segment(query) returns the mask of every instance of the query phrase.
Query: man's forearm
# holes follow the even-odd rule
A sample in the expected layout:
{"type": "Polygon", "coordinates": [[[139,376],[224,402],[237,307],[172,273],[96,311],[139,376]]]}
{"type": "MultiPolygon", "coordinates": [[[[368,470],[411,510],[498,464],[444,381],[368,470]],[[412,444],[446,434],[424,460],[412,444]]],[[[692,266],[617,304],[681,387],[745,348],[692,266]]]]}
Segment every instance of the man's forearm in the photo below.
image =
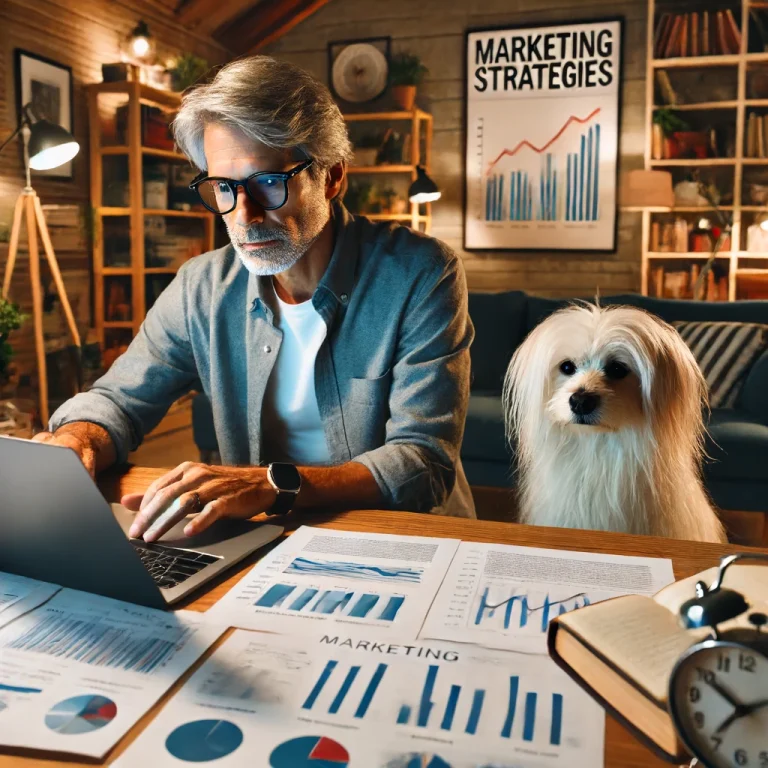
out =
{"type": "Polygon", "coordinates": [[[378,484],[369,470],[362,464],[355,462],[348,462],[341,465],[330,467],[298,467],[301,478],[301,490],[297,498],[295,508],[333,508],[356,509],[374,508],[381,505],[383,500],[378,484]]]}
{"type": "Polygon", "coordinates": [[[93,464],[97,473],[106,469],[115,463],[117,455],[115,446],[107,430],[97,424],[84,421],[65,423],[54,432],[54,437],[66,435],[76,439],[82,444],[84,451],[91,451],[93,455],[93,464]]]}

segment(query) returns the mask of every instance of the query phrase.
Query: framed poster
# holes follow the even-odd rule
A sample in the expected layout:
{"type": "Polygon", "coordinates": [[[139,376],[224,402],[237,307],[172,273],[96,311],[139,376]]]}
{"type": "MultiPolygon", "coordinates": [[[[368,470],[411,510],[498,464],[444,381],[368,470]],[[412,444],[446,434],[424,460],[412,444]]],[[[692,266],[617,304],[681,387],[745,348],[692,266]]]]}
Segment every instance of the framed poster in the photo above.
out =
{"type": "MultiPolygon", "coordinates": [[[[15,62],[17,110],[19,115],[23,106],[29,104],[36,119],[43,119],[61,126],[73,134],[72,75],[71,68],[21,49],[15,49],[15,62]]],[[[51,177],[71,180],[73,176],[73,162],[70,161],[59,167],[44,171],[32,171],[33,177],[51,177]]]]}
{"type": "Polygon", "coordinates": [[[615,18],[598,21],[518,28],[471,30],[466,35],[466,146],[464,242],[465,250],[526,250],[613,251],[616,247],[616,200],[623,21],[615,18]]]}

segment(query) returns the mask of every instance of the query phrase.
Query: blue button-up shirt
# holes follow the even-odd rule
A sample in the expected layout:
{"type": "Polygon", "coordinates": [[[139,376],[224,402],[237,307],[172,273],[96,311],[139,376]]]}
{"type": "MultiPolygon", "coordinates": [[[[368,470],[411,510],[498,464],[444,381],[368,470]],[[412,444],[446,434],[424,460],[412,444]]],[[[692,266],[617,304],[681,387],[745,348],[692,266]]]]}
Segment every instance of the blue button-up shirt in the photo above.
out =
{"type": "MultiPolygon", "coordinates": [[[[474,333],[467,309],[467,289],[462,263],[443,243],[404,227],[377,223],[351,215],[338,203],[334,203],[335,247],[325,273],[312,296],[313,305],[329,329],[315,361],[315,391],[332,464],[357,461],[372,471],[387,508],[474,517],[474,504],[459,458],[469,395],[470,371],[469,347],[474,333]]],[[[88,393],[78,394],[52,414],[50,430],[72,421],[90,421],[108,430],[121,462],[161,420],[171,403],[194,387],[205,392],[211,401],[215,430],[222,460],[225,464],[256,465],[268,463],[272,457],[262,454],[262,405],[266,387],[283,339],[272,312],[275,300],[272,279],[249,274],[230,245],[188,261],[152,307],[130,347],[88,393]]]]}

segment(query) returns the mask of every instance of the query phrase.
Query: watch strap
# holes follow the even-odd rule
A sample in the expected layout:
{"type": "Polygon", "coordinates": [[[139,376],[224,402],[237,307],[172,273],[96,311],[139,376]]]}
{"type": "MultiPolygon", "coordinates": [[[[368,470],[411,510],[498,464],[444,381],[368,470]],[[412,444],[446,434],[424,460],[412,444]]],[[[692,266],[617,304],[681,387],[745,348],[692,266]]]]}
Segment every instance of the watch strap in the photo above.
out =
{"type": "Polygon", "coordinates": [[[294,492],[277,490],[277,496],[275,501],[271,508],[266,511],[267,516],[272,516],[286,514],[291,511],[296,499],[298,493],[294,492]]]}

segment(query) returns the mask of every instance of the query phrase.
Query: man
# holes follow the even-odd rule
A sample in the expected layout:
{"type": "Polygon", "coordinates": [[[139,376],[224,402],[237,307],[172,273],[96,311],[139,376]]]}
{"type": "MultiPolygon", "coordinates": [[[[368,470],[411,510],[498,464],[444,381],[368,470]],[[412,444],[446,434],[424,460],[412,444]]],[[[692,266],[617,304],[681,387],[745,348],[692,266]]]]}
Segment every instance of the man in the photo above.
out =
{"type": "Polygon", "coordinates": [[[153,483],[145,493],[125,496],[121,503],[138,513],[130,533],[153,541],[187,513],[198,512],[184,530],[187,535],[198,533],[218,518],[282,512],[301,507],[390,508],[474,517],[474,506],[459,458],[469,391],[469,347],[474,333],[468,316],[465,278],[460,260],[439,242],[403,227],[376,224],[348,213],[340,202],[351,148],[343,118],[327,89],[299,68],[260,55],[228,64],[210,82],[185,96],[173,127],[178,145],[202,173],[193,185],[205,205],[224,219],[232,245],[188,261],[149,312],[133,344],[88,393],[79,394],[53,413],[49,429],[35,438],[74,449],[92,474],[126,457],[159,422],[172,402],[192,388],[203,389],[210,399],[223,467],[186,462],[153,483]]]}

